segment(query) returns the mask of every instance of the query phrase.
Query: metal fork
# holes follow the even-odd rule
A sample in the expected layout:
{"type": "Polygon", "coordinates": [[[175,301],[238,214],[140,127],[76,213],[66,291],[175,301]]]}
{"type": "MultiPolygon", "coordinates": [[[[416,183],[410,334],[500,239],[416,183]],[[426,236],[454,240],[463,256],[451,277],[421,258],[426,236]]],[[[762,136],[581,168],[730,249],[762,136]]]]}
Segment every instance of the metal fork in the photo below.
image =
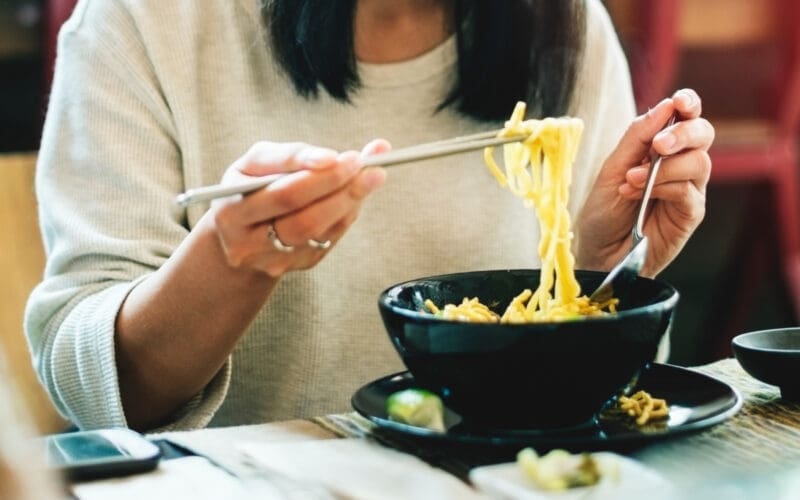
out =
{"type": "MultiPolygon", "coordinates": [[[[652,192],[656,176],[660,168],[663,156],[655,154],[652,158],[645,189],[639,207],[638,215],[631,232],[633,244],[630,250],[625,256],[609,273],[600,285],[589,297],[592,302],[603,303],[615,296],[615,289],[629,285],[639,274],[646,259],[648,247],[648,239],[643,233],[643,228],[647,205],[652,192]]],[[[664,127],[665,130],[677,121],[674,115],[664,127]]]]}

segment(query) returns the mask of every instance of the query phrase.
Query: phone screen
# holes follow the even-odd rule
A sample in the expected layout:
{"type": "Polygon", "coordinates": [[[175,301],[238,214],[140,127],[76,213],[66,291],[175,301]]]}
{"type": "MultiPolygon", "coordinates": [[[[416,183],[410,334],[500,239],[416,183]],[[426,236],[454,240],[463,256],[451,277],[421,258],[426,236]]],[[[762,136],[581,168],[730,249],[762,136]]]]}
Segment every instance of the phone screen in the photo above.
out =
{"type": "Polygon", "coordinates": [[[76,433],[72,434],[64,434],[52,437],[47,440],[47,462],[54,466],[59,466],[87,462],[105,462],[116,459],[123,460],[130,456],[123,449],[99,433],[76,433]]]}
{"type": "Polygon", "coordinates": [[[160,448],[140,434],[128,429],[116,428],[84,431],[46,436],[44,449],[48,466],[64,474],[67,478],[75,480],[117,476],[147,471],[155,468],[161,456],[160,448]]]}

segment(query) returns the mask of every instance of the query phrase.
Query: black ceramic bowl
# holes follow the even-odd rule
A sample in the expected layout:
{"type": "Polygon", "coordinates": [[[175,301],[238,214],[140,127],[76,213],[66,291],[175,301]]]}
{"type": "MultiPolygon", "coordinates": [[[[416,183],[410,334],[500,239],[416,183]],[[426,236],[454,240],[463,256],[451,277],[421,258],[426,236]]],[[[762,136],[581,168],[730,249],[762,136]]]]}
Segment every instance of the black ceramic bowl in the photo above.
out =
{"type": "MultiPolygon", "coordinates": [[[[447,406],[472,423],[497,428],[544,428],[576,426],[590,421],[603,404],[634,380],[640,369],[655,357],[659,342],[668,329],[678,298],[678,292],[668,284],[639,277],[620,298],[619,313],[601,317],[585,317],[570,321],[520,324],[467,323],[439,319],[423,310],[424,299],[430,299],[440,307],[447,303],[458,303],[465,297],[476,297],[500,314],[512,298],[526,288],[535,289],[539,281],[539,270],[497,270],[471,272],[422,278],[391,286],[380,295],[379,308],[391,341],[418,385],[440,394],[447,406]]],[[[588,294],[603,280],[605,273],[577,271],[575,276],[588,294]]]]}
{"type": "Polygon", "coordinates": [[[800,327],[749,332],[737,336],[731,341],[734,355],[745,371],[755,378],[766,383],[780,387],[782,398],[789,401],[800,401],[800,327]]]}

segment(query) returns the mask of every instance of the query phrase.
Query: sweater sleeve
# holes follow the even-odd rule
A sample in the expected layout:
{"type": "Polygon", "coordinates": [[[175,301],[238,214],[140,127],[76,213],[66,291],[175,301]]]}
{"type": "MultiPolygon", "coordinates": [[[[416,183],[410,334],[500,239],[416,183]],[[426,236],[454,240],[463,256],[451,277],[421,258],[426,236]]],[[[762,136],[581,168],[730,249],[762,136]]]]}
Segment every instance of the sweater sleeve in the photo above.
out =
{"type": "MultiPolygon", "coordinates": [[[[133,19],[117,2],[82,0],[60,33],[55,77],[37,166],[36,183],[41,230],[48,259],[44,279],[32,293],[26,309],[25,328],[37,372],[60,413],[82,428],[127,426],[120,396],[115,358],[115,323],[118,310],[130,291],[163,264],[188,232],[185,213],[174,206],[174,196],[183,189],[183,168],[179,142],[171,116],[170,105],[159,88],[156,68],[150,62],[133,19]]],[[[230,376],[230,359],[206,388],[177,413],[166,428],[188,428],[206,425],[224,398],[230,376]]]]}
{"type": "MultiPolygon", "coordinates": [[[[570,213],[578,215],[583,206],[602,166],[636,116],[636,110],[628,63],[609,15],[599,0],[587,0],[587,22],[586,45],[576,83],[576,87],[570,113],[583,119],[585,126],[580,148],[575,164],[576,173],[573,178],[573,193],[570,203],[570,213]]],[[[575,247],[580,244],[576,236],[575,247]]]]}

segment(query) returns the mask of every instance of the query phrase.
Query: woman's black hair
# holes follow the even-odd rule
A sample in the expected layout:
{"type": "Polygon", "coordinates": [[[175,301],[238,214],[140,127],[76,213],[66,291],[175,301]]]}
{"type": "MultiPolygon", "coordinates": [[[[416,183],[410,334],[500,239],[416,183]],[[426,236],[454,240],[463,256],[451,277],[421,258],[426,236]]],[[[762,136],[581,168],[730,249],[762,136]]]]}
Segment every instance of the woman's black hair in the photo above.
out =
{"type": "MultiPolygon", "coordinates": [[[[528,101],[529,115],[538,117],[564,115],[572,96],[585,37],[585,0],[454,0],[455,27],[458,51],[458,77],[448,95],[443,97],[440,109],[451,105],[467,116],[489,120],[505,120],[518,100],[528,101]]],[[[268,25],[272,45],[279,63],[288,74],[299,94],[310,98],[318,96],[320,86],[337,100],[346,101],[360,87],[353,45],[353,25],[356,0],[262,0],[262,16],[268,25]]]]}

